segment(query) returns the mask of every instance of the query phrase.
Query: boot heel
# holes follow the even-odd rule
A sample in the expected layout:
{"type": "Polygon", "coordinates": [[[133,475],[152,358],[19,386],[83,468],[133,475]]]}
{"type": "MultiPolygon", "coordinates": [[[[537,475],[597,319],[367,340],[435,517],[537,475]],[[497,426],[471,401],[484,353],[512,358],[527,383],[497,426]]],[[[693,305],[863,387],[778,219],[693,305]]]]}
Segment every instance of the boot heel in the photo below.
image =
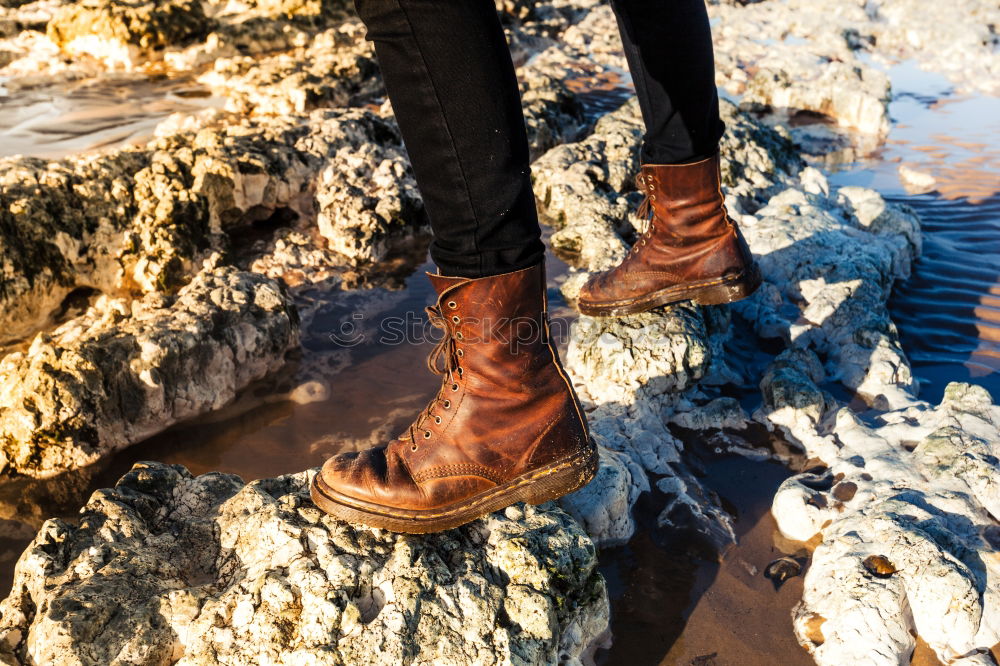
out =
{"type": "Polygon", "coordinates": [[[560,498],[585,486],[593,479],[597,472],[599,457],[595,442],[591,442],[591,448],[574,460],[572,465],[541,477],[525,488],[526,492],[522,500],[533,505],[537,505],[560,498]]]}
{"type": "Polygon", "coordinates": [[[691,299],[699,305],[716,305],[725,304],[741,300],[753,294],[761,284],[762,278],[758,266],[754,264],[741,274],[722,284],[702,289],[691,299]]]}

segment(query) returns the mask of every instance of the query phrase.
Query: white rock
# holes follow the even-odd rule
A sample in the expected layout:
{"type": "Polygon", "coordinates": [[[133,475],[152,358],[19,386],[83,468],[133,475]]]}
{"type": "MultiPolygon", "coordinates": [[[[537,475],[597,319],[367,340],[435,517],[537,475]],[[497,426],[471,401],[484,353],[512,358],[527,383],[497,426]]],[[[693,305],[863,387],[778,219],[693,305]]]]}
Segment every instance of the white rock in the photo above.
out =
{"type": "Polygon", "coordinates": [[[498,513],[464,527],[434,535],[406,536],[339,523],[317,510],[307,498],[311,472],[244,484],[234,476],[210,474],[195,478],[179,467],[143,462],[111,489],[97,491],[83,510],[78,527],[56,519],[46,522],[17,565],[13,592],[0,606],[0,651],[5,659],[54,664],[163,663],[383,664],[416,663],[478,664],[483,663],[576,664],[604,638],[608,622],[608,600],[592,542],[572,519],[552,505],[525,507],[512,519],[498,513]]]}

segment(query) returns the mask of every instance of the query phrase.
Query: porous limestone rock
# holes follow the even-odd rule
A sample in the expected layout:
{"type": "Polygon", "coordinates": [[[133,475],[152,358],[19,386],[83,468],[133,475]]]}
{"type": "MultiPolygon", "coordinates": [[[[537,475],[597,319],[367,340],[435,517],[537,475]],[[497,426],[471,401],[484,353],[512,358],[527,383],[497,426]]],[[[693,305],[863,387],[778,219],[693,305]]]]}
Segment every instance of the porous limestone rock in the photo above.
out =
{"type": "Polygon", "coordinates": [[[709,9],[714,20],[713,35],[720,46],[717,50],[717,81],[733,94],[741,95],[743,104],[752,107],[775,107],[824,115],[843,126],[883,136],[889,127],[888,107],[890,86],[888,77],[870,63],[858,57],[857,50],[865,40],[858,35],[858,26],[863,31],[872,20],[858,3],[823,3],[822,10],[812,3],[793,0],[792,6],[761,3],[743,8],[730,5],[717,5],[709,9]]]}
{"type": "Polygon", "coordinates": [[[318,110],[309,115],[265,118],[163,136],[143,148],[50,161],[16,157],[0,161],[0,322],[0,341],[22,339],[47,325],[66,297],[80,288],[117,296],[176,290],[194,274],[200,260],[214,249],[227,250],[242,231],[256,223],[287,219],[304,227],[317,226],[342,265],[366,264],[383,258],[393,238],[411,235],[426,224],[422,203],[394,123],[368,110],[318,110]]]}
{"type": "Polygon", "coordinates": [[[204,202],[191,191],[194,181],[190,166],[176,155],[139,149],[126,149],[108,156],[91,155],[56,161],[22,158],[0,159],[0,324],[2,341],[28,336],[46,324],[68,294],[82,288],[118,295],[128,292],[175,288],[184,282],[195,258],[206,243],[207,228],[204,202]]]}
{"type": "Polygon", "coordinates": [[[708,365],[710,356],[705,325],[699,308],[686,302],[675,307],[655,310],[650,312],[619,317],[580,317],[573,325],[565,362],[574,369],[580,382],[584,384],[590,397],[601,402],[629,402],[640,388],[651,396],[683,391],[702,377],[708,365]]]}
{"type": "Polygon", "coordinates": [[[869,77],[873,62],[886,65],[914,58],[923,68],[944,74],[957,83],[962,90],[977,90],[989,94],[996,93],[1000,60],[995,32],[989,27],[1000,20],[1000,8],[988,0],[962,0],[959,5],[927,5],[915,0],[872,0],[868,2],[840,2],[836,0],[791,0],[780,3],[759,2],[742,8],[735,3],[713,3],[710,7],[720,83],[734,94],[741,94],[759,66],[771,68],[770,76],[782,70],[788,73],[784,81],[797,95],[817,102],[825,97],[829,105],[860,111],[867,104],[875,119],[877,86],[853,92],[838,86],[837,80],[876,83],[869,77]],[[804,88],[809,79],[834,84],[824,92],[818,84],[812,92],[804,88]]]}
{"type": "Polygon", "coordinates": [[[965,384],[950,383],[940,406],[921,403],[881,414],[875,423],[866,423],[818,389],[810,377],[789,367],[766,377],[765,406],[811,456],[829,464],[828,471],[794,476],[782,484],[774,500],[773,512],[784,535],[799,540],[820,539],[804,581],[803,599],[794,612],[794,626],[799,639],[822,666],[857,661],[888,665],[908,663],[917,635],[929,644],[944,663],[990,664],[989,649],[1000,640],[1000,563],[995,554],[1000,512],[1000,409],[985,390],[965,384]],[[789,420],[788,413],[811,411],[811,415],[789,420]]]}
{"type": "Polygon", "coordinates": [[[977,91],[993,95],[1000,93],[1000,51],[996,28],[1000,21],[1000,7],[989,0],[965,0],[958,6],[928,5],[910,0],[880,0],[872,10],[876,20],[874,30],[878,52],[894,59],[916,58],[923,68],[946,75],[966,91],[977,91]]]}
{"type": "Polygon", "coordinates": [[[626,544],[635,535],[636,525],[631,511],[642,490],[648,490],[648,484],[636,483],[632,479],[644,479],[645,471],[624,453],[599,446],[599,466],[595,478],[583,488],[560,499],[559,505],[580,523],[599,548],[607,548],[626,544]]]}
{"type": "Polygon", "coordinates": [[[427,222],[421,197],[396,125],[369,112],[346,111],[342,112],[320,112],[336,117],[342,114],[353,115],[366,119],[364,124],[341,123],[333,126],[320,137],[311,138],[300,147],[309,150],[324,150],[328,157],[319,172],[316,188],[317,221],[320,234],[326,238],[330,249],[343,256],[350,266],[380,261],[385,257],[394,238],[411,235],[426,228],[427,222]]]}
{"type": "Polygon", "coordinates": [[[908,208],[888,204],[873,190],[844,188],[827,196],[792,188],[772,197],[766,206],[743,218],[742,230],[759,262],[765,279],[781,291],[781,301],[768,303],[773,293],[766,289],[734,307],[763,332],[761,325],[784,330],[783,336],[798,346],[810,346],[828,356],[828,374],[873,404],[896,406],[908,403],[917,387],[886,306],[895,279],[906,278],[920,250],[918,217],[908,208]],[[784,327],[776,322],[785,317],[784,327]]]}
{"type": "Polygon", "coordinates": [[[802,541],[819,540],[793,620],[798,638],[822,666],[859,660],[877,664],[907,664],[918,634],[948,663],[986,663],[986,650],[1000,639],[997,619],[987,609],[1000,588],[1000,566],[989,558],[988,526],[995,522],[997,458],[987,442],[1000,441],[998,409],[984,390],[956,383],[949,388],[942,406],[934,407],[915,400],[917,386],[886,307],[894,280],[907,277],[921,246],[918,220],[910,209],[888,204],[875,191],[850,187],[833,190],[816,175],[802,171],[802,189],[788,189],[772,197],[766,206],[743,218],[743,229],[767,282],[758,294],[731,307],[763,335],[784,338],[790,346],[771,363],[760,384],[764,404],[754,418],[782,431],[787,439],[829,469],[795,475],[784,482],[774,498],[772,512],[786,537],[802,541]],[[863,420],[822,387],[838,381],[870,404],[877,415],[863,420]]]}
{"type": "MultiPolygon", "coordinates": [[[[628,465],[605,471],[614,462],[603,460],[590,494],[602,493],[607,512],[633,506],[638,494],[650,489],[652,476],[667,500],[657,520],[658,526],[679,528],[700,534],[713,547],[720,552],[735,541],[731,517],[721,507],[717,497],[704,488],[687,468],[683,458],[683,444],[668,430],[667,423],[677,412],[691,409],[682,392],[693,387],[710,365],[711,347],[700,309],[687,303],[674,307],[621,318],[593,318],[582,316],[573,325],[565,365],[585,406],[592,435],[602,448],[618,454],[628,465]]],[[[615,536],[632,533],[612,530],[610,521],[584,520],[597,541],[615,543],[615,536]]]]}
{"type": "Polygon", "coordinates": [[[521,99],[521,103],[529,145],[530,156],[533,161],[553,147],[576,139],[587,126],[583,106],[568,86],[563,69],[536,58],[528,65],[517,70],[521,99]]]}
{"type": "Polygon", "coordinates": [[[46,26],[39,26],[51,41],[72,57],[86,56],[108,69],[143,70],[151,63],[162,61],[173,70],[195,70],[219,58],[260,55],[305,46],[315,35],[344,21],[353,13],[345,0],[171,0],[167,2],[145,2],[141,0],[89,0],[85,2],[59,2],[46,26]]]}
{"type": "Polygon", "coordinates": [[[226,99],[226,109],[234,114],[283,115],[302,113],[316,108],[356,106],[384,92],[371,43],[365,40],[365,29],[360,21],[353,20],[315,35],[306,43],[273,55],[254,57],[241,54],[228,57],[217,57],[209,71],[199,77],[215,94],[226,99]]]}
{"type": "Polygon", "coordinates": [[[201,272],[174,297],[151,293],[139,301],[103,297],[86,312],[49,333],[37,335],[26,351],[10,353],[0,361],[0,466],[7,473],[44,477],[88,465],[113,451],[142,440],[175,423],[224,406],[242,388],[283,365],[285,351],[297,343],[297,319],[278,283],[258,275],[223,267],[201,272]]]}
{"type": "Polygon", "coordinates": [[[0,650],[8,660],[84,665],[117,663],[178,664],[410,664],[577,663],[602,640],[608,625],[608,599],[592,542],[571,518],[551,504],[538,507],[517,505],[457,529],[430,535],[400,535],[339,522],[322,513],[309,501],[308,484],[314,471],[244,484],[237,477],[215,473],[194,477],[179,466],[140,462],[111,489],[98,490],[83,509],[78,524],[47,520],[17,565],[12,594],[0,605],[0,650]]]}
{"type": "Polygon", "coordinates": [[[561,145],[549,151],[532,164],[532,175],[535,192],[544,221],[556,228],[550,241],[554,249],[573,262],[590,270],[608,268],[623,260],[627,247],[615,230],[628,224],[629,212],[633,206],[626,195],[629,190],[634,190],[632,183],[638,164],[637,148],[644,132],[637,102],[631,102],[619,110],[600,119],[591,134],[577,143],[561,145]]]}
{"type": "Polygon", "coordinates": [[[168,136],[150,144],[151,148],[187,155],[193,149],[195,182],[192,189],[207,200],[212,230],[233,231],[249,223],[287,218],[304,229],[314,224],[345,265],[365,264],[382,259],[393,236],[412,234],[426,224],[423,207],[395,122],[365,109],[318,109],[305,116],[262,117],[219,128],[205,128],[191,137],[184,134],[168,136]]]}
{"type": "Polygon", "coordinates": [[[204,36],[212,24],[204,14],[201,0],[175,0],[148,2],[125,0],[94,0],[90,2],[70,2],[61,6],[47,26],[48,37],[71,55],[92,55],[102,60],[110,67],[128,67],[144,59],[155,59],[165,47],[186,44],[204,36]]]}
{"type": "Polygon", "coordinates": [[[857,63],[849,64],[830,60],[822,56],[809,57],[797,52],[794,57],[779,58],[773,65],[768,59],[756,63],[756,71],[746,84],[742,101],[744,105],[803,110],[824,115],[862,132],[884,135],[889,131],[888,105],[890,100],[890,84],[888,76],[874,68],[857,63]]]}

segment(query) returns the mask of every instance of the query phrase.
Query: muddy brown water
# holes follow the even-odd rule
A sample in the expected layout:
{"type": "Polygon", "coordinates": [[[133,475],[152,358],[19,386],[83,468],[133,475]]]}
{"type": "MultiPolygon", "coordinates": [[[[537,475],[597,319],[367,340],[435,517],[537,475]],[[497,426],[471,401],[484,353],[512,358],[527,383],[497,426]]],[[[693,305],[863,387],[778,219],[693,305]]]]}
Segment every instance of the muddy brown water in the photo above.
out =
{"type": "MultiPolygon", "coordinates": [[[[319,315],[304,336],[305,353],[291,359],[287,370],[254,385],[223,411],[175,427],[92,468],[45,482],[23,481],[0,483],[0,594],[9,592],[15,562],[44,518],[57,515],[71,519],[93,490],[110,485],[136,461],[153,460],[182,464],[195,473],[224,470],[250,480],[314,467],[336,451],[367,447],[402,430],[437,389],[437,378],[422,369],[433,340],[394,345],[376,326],[388,316],[417,322],[431,297],[424,264],[416,267],[397,289],[377,288],[357,293],[319,315]],[[309,400],[289,400],[288,388],[305,372],[319,387],[309,400]],[[329,351],[338,362],[319,364],[321,353],[329,351]]],[[[937,400],[947,381],[958,379],[981,383],[1000,397],[1000,172],[997,141],[1000,110],[997,99],[956,95],[943,80],[904,64],[892,72],[896,94],[891,110],[897,122],[885,148],[865,159],[836,167],[832,183],[870,185],[916,208],[924,218],[924,255],[910,280],[898,285],[890,306],[927,399],[937,400]],[[933,173],[939,182],[933,192],[913,195],[902,189],[896,171],[899,162],[933,173]]],[[[805,554],[779,539],[768,507],[776,487],[793,471],[777,463],[697,451],[703,484],[715,491],[734,516],[739,543],[719,558],[687,533],[656,529],[657,497],[644,495],[637,508],[640,531],[628,545],[601,552],[601,569],[609,583],[614,643],[596,656],[605,665],[681,664],[695,666],[813,663],[791,634],[790,611],[801,595],[801,577],[792,578],[776,589],[762,574],[767,564],[783,553],[805,554]]],[[[116,81],[37,89],[4,103],[0,116],[0,153],[52,157],[147,138],[154,124],[173,111],[190,111],[219,103],[187,81],[116,81]]],[[[628,93],[614,81],[581,90],[593,116],[619,103],[628,93]]],[[[560,302],[557,287],[566,265],[550,256],[550,297],[554,301],[553,317],[563,329],[574,313],[560,302]]],[[[935,664],[934,654],[920,644],[912,663],[935,664]]],[[[757,398],[750,386],[737,393],[750,409],[757,398]]]]}

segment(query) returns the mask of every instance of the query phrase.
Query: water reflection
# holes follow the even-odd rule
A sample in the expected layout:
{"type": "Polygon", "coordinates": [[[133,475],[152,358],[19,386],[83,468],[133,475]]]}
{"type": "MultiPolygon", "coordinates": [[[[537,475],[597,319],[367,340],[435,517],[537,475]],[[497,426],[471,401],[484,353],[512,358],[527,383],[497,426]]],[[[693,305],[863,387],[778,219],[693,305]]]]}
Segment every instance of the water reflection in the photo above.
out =
{"type": "Polygon", "coordinates": [[[141,143],[152,138],[155,126],[174,112],[192,113],[207,108],[222,108],[225,99],[211,96],[207,89],[193,80],[193,75],[173,77],[149,77],[145,75],[109,74],[96,79],[46,85],[17,91],[9,96],[4,95],[0,85],[0,156],[22,155],[52,159],[129,143],[141,143]]]}
{"type": "Polygon", "coordinates": [[[830,180],[837,185],[854,184],[873,187],[888,195],[890,200],[912,206],[921,215],[925,250],[910,279],[898,285],[890,302],[890,314],[900,330],[903,346],[922,384],[921,397],[936,403],[948,381],[972,381],[1000,396],[1000,143],[1000,98],[955,94],[950,83],[941,76],[922,71],[910,62],[890,69],[896,94],[889,110],[895,122],[889,140],[874,158],[841,165],[830,180]],[[900,165],[933,177],[932,191],[911,195],[900,177],[900,165]]]}

